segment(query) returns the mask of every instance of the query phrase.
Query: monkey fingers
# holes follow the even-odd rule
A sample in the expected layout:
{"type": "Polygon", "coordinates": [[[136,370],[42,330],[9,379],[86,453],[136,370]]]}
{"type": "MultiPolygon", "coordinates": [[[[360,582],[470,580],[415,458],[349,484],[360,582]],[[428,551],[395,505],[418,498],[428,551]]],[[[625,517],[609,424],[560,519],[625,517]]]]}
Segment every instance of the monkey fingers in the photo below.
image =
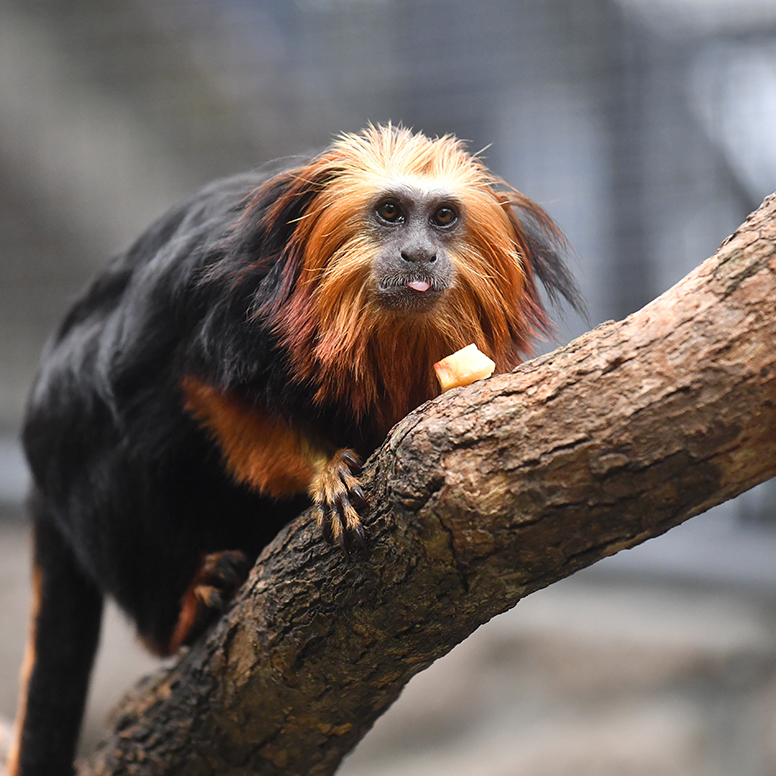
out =
{"type": "Polygon", "coordinates": [[[361,524],[358,510],[366,508],[367,502],[365,494],[356,476],[360,471],[360,462],[355,453],[347,448],[337,452],[322,468],[316,477],[311,489],[311,495],[316,506],[318,523],[325,539],[330,543],[336,543],[346,552],[352,551],[354,542],[363,550],[367,549],[366,535],[361,524]]]}
{"type": "Polygon", "coordinates": [[[240,551],[222,551],[206,555],[195,580],[193,590],[197,598],[208,608],[217,613],[221,612],[225,609],[228,602],[245,579],[249,571],[247,559],[244,553],[240,551]]]}
{"type": "Polygon", "coordinates": [[[240,551],[221,551],[206,555],[196,575],[182,599],[180,615],[166,652],[172,654],[180,645],[192,643],[207,627],[214,619],[224,611],[229,601],[248,576],[249,566],[246,555],[240,551]]]}

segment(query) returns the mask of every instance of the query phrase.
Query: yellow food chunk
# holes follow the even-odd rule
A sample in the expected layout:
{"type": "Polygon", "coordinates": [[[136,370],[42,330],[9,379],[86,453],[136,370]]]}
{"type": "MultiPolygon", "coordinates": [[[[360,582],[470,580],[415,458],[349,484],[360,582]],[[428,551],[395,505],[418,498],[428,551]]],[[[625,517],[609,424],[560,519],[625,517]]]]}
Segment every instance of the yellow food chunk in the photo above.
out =
{"type": "Polygon", "coordinates": [[[477,380],[489,377],[495,369],[495,363],[478,349],[474,343],[469,345],[434,364],[436,374],[443,392],[455,387],[468,385],[477,380]]]}

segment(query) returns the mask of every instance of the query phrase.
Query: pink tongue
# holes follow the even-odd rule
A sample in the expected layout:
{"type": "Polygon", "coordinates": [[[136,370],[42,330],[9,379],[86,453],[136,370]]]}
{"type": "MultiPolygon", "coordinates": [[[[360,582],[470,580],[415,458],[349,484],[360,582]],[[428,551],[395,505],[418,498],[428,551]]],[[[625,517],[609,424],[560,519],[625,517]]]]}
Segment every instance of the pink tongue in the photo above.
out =
{"type": "Polygon", "coordinates": [[[406,285],[414,290],[421,292],[427,291],[430,287],[430,283],[424,280],[414,280],[412,281],[408,281],[406,285]]]}

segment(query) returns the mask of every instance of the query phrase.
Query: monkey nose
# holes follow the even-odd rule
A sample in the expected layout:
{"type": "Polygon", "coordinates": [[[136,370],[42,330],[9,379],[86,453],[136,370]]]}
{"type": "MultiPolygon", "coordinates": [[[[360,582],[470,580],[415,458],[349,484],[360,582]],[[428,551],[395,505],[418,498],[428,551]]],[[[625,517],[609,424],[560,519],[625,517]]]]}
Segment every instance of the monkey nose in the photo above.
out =
{"type": "Polygon", "coordinates": [[[406,249],[401,251],[401,258],[406,262],[415,264],[420,263],[434,263],[437,258],[436,253],[423,249],[406,249]]]}

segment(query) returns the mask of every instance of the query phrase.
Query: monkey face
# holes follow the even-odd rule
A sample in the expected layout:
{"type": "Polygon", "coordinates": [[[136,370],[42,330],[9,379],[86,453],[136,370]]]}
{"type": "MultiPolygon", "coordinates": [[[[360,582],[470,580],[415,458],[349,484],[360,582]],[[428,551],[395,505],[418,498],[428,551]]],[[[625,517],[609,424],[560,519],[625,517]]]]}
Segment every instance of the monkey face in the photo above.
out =
{"type": "Polygon", "coordinates": [[[453,263],[450,256],[450,248],[461,235],[463,216],[461,204],[444,190],[426,190],[407,184],[382,193],[372,203],[368,215],[369,229],[379,248],[375,254],[371,273],[376,301],[379,305],[392,311],[413,313],[430,310],[449,288],[453,279],[453,263]]]}

